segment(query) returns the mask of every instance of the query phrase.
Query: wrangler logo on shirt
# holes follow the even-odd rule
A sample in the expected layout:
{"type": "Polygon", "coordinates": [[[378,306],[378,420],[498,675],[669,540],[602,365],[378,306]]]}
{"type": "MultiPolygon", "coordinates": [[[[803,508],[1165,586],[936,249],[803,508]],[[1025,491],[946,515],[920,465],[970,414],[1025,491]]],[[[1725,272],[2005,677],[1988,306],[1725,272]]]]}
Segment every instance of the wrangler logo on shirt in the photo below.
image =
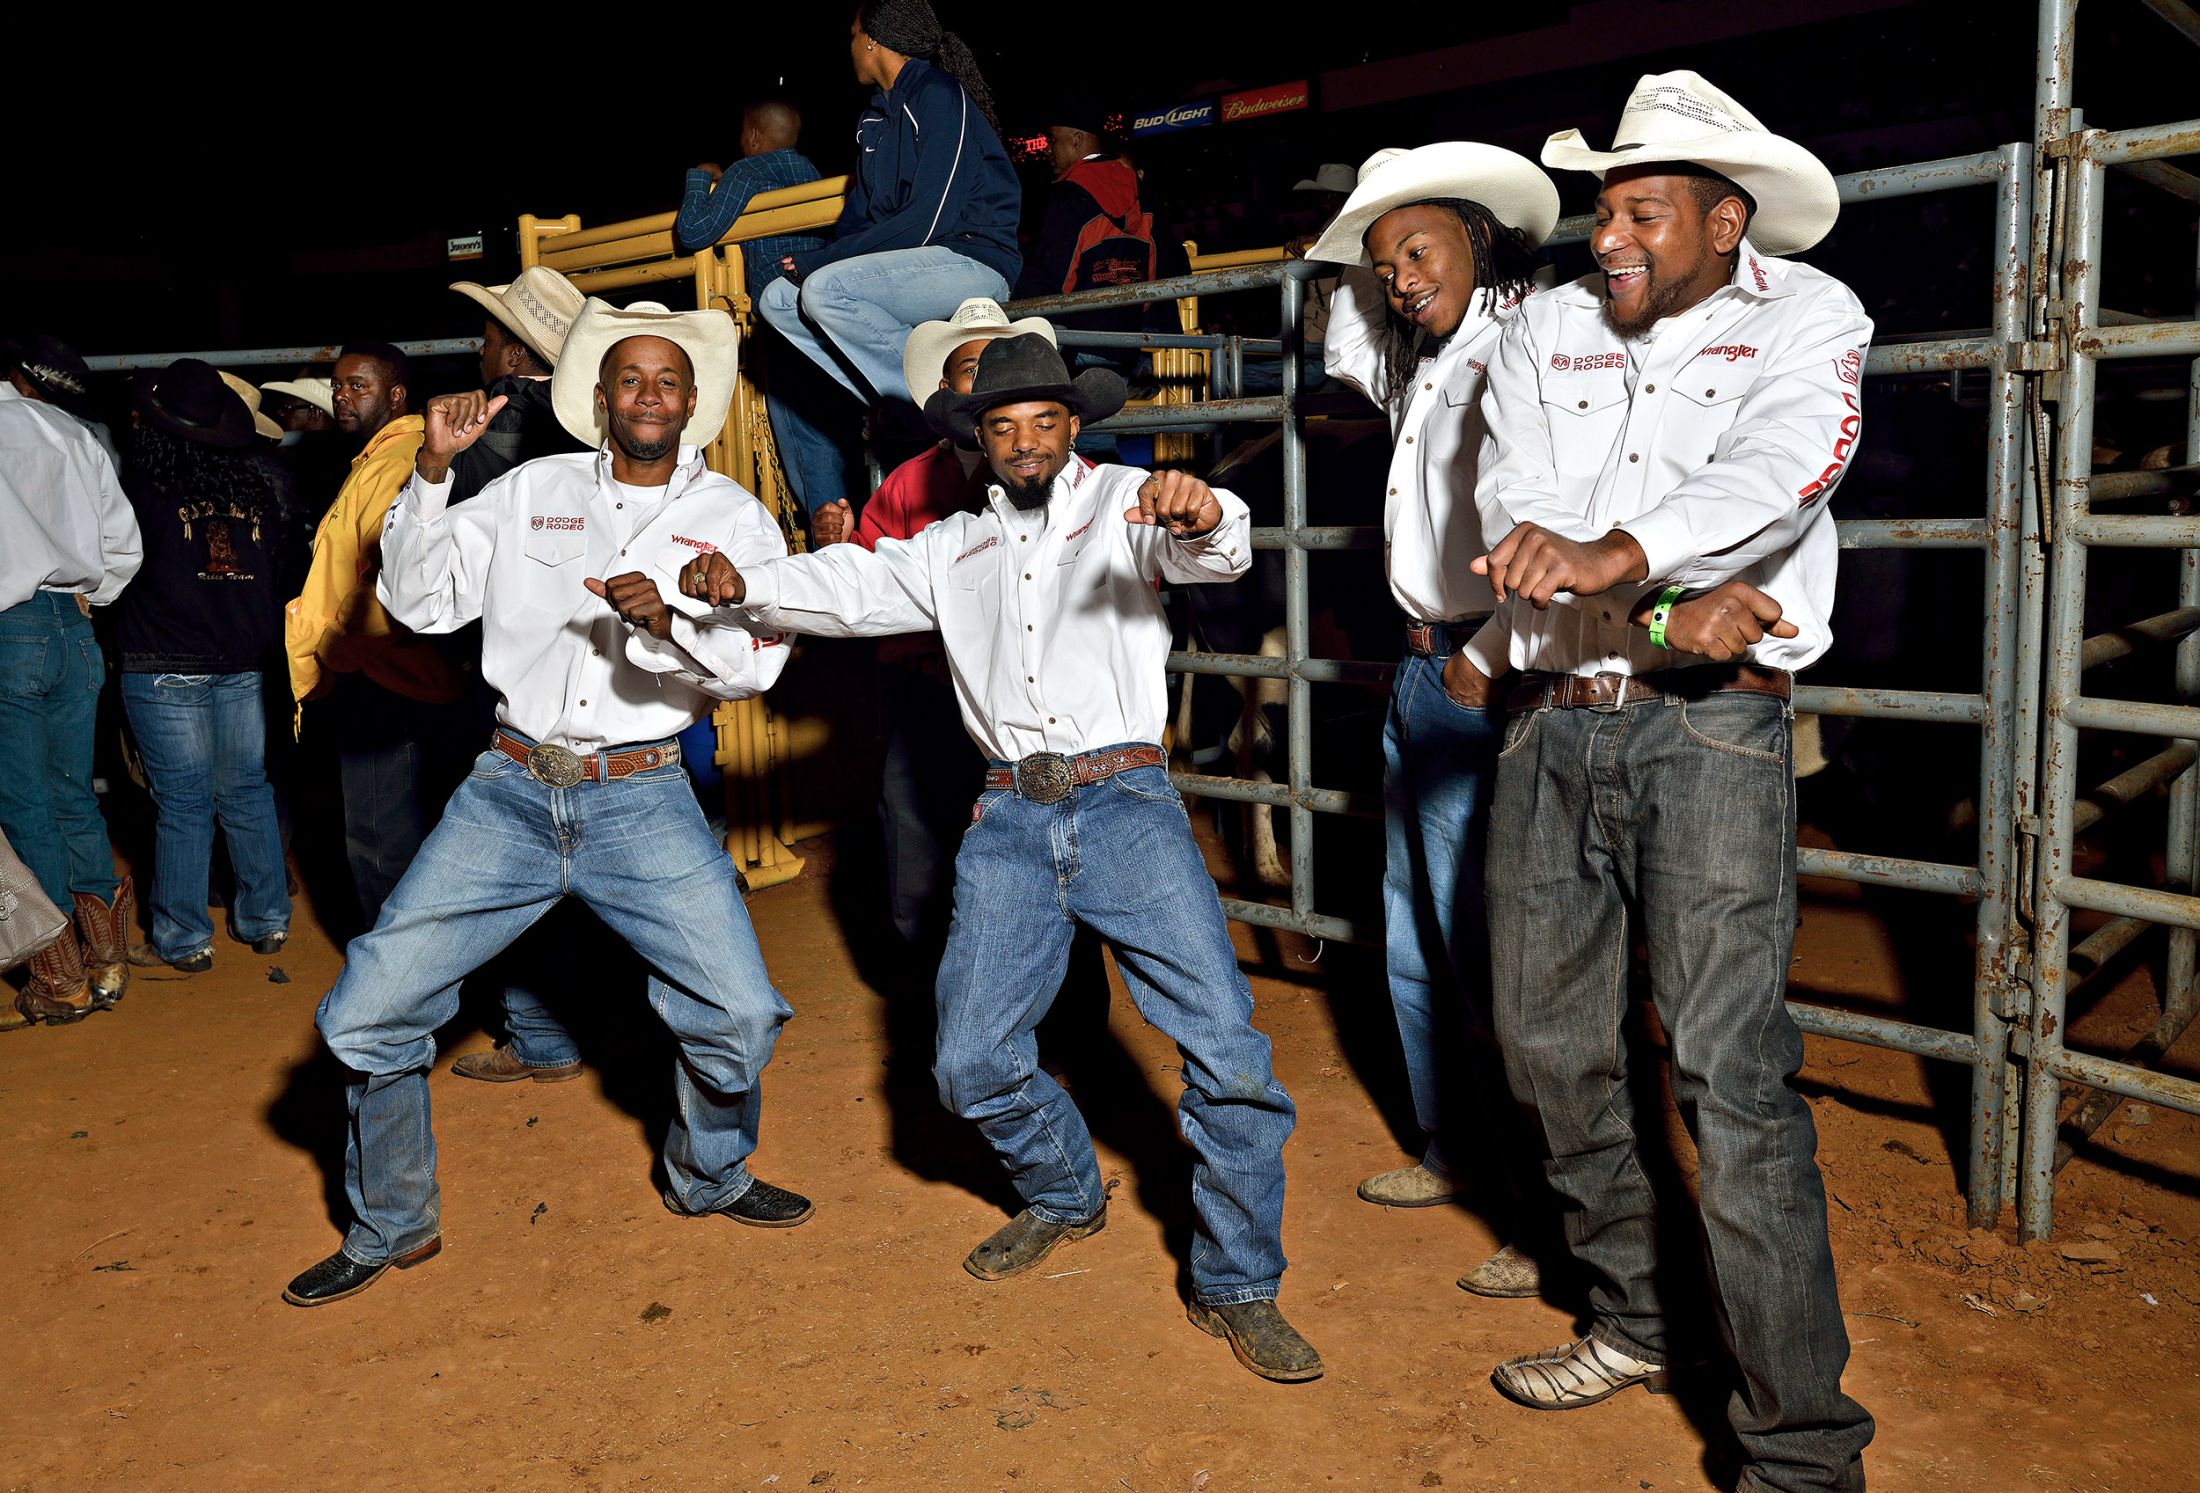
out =
{"type": "Polygon", "coordinates": [[[958,565],[964,561],[997,546],[1000,542],[999,536],[989,538],[977,545],[957,556],[951,565],[958,565]]]}
{"type": "Polygon", "coordinates": [[[694,549],[704,554],[718,553],[719,546],[710,542],[692,538],[675,533],[671,537],[674,542],[694,549]]]}
{"type": "Polygon", "coordinates": [[[1723,357],[1729,364],[1743,358],[1755,359],[1760,351],[1757,347],[1744,344],[1727,344],[1706,347],[1697,354],[1697,358],[1714,357],[1723,357]]]}

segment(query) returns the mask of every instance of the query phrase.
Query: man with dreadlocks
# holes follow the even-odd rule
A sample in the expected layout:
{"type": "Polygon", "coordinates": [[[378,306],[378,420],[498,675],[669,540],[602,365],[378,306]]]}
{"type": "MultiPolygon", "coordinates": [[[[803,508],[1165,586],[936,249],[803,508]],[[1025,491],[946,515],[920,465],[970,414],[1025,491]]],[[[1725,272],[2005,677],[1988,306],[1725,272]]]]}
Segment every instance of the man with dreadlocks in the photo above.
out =
{"type": "MultiPolygon", "coordinates": [[[[831,243],[781,258],[782,277],[765,287],[758,303],[765,320],[861,401],[911,406],[900,360],[909,334],[920,323],[947,318],[968,297],[1005,300],[1022,264],[1017,238],[1021,188],[1001,142],[991,94],[967,45],[943,29],[928,0],[863,0],[851,25],[850,53],[857,79],[877,90],[858,123],[859,165],[831,243]]],[[[804,494],[813,509],[837,495],[804,494]]],[[[913,407],[892,418],[915,425],[913,407]]]]}
{"type": "Polygon", "coordinates": [[[1473,499],[1482,428],[1476,405],[1494,344],[1530,290],[1537,249],[1558,218],[1558,193],[1544,172],[1514,152],[1476,143],[1447,142],[1378,152],[1361,167],[1356,188],[1308,257],[1348,265],[1332,301],[1324,352],[1329,374],[1361,390],[1388,414],[1395,440],[1384,509],[1388,577],[1408,626],[1384,727],[1386,842],[1384,894],[1388,983],[1424,1151],[1415,1163],[1370,1177],[1357,1189],[1365,1201],[1419,1208],[1453,1202],[1468,1190],[1458,1168],[1475,1154],[1501,1156],[1492,1191],[1510,1217],[1496,1220],[1505,1247],[1458,1282],[1484,1296],[1532,1296],[1540,1289],[1537,1260],[1520,1242],[1544,1188],[1512,1107],[1488,1032],[1489,958],[1481,879],[1488,800],[1503,716],[1490,708],[1489,683],[1458,649],[1497,605],[1488,583],[1468,566],[1485,549],[1473,499]]]}

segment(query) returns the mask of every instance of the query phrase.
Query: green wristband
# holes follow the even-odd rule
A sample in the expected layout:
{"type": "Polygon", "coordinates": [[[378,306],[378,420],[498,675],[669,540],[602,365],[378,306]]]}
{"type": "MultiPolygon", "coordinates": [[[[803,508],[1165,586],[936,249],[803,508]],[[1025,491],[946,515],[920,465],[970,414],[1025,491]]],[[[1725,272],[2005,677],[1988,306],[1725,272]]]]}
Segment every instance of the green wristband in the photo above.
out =
{"type": "Polygon", "coordinates": [[[1666,637],[1666,627],[1670,619],[1673,607],[1684,592],[1685,587],[1678,585],[1667,586],[1651,609],[1648,627],[1648,638],[1652,645],[1661,649],[1671,649],[1666,637]]]}

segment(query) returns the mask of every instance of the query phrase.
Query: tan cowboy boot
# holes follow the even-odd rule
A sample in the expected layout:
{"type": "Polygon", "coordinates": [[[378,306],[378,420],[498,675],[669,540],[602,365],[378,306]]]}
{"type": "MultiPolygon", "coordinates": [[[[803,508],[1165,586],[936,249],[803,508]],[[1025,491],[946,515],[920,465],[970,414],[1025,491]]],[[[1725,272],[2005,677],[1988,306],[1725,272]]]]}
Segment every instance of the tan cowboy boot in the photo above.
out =
{"type": "Polygon", "coordinates": [[[71,1023],[102,1007],[96,1004],[86,980],[79,944],[73,930],[67,930],[31,957],[29,964],[31,979],[16,1001],[17,1011],[29,1020],[54,1025],[71,1023]]]}
{"type": "Polygon", "coordinates": [[[130,925],[134,918],[134,887],[130,876],[122,876],[110,903],[82,891],[73,893],[75,925],[82,938],[87,980],[95,1002],[109,1007],[121,998],[128,981],[127,942],[130,925]]]}

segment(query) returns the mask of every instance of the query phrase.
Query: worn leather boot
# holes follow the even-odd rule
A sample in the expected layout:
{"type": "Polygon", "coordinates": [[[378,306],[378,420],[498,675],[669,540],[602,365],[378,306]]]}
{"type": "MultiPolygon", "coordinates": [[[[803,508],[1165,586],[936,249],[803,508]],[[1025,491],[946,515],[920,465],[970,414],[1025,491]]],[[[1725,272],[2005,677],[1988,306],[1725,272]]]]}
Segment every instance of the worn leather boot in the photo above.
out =
{"type": "Polygon", "coordinates": [[[16,999],[18,1013],[31,1021],[53,1025],[73,1023],[101,1006],[96,1003],[87,983],[79,944],[73,929],[67,930],[31,957],[29,963],[30,981],[16,999]]]}
{"type": "Polygon", "coordinates": [[[1240,1363],[1255,1374],[1275,1382],[1303,1382],[1321,1377],[1323,1370],[1318,1352],[1289,1324],[1271,1298],[1217,1306],[1193,1302],[1188,1307],[1191,1322],[1213,1336],[1226,1339],[1240,1363]]]}
{"type": "Polygon", "coordinates": [[[109,1007],[121,998],[128,981],[127,941],[130,925],[134,918],[134,888],[130,876],[121,877],[111,903],[81,891],[73,893],[74,921],[82,941],[86,978],[95,1003],[109,1007]]]}

